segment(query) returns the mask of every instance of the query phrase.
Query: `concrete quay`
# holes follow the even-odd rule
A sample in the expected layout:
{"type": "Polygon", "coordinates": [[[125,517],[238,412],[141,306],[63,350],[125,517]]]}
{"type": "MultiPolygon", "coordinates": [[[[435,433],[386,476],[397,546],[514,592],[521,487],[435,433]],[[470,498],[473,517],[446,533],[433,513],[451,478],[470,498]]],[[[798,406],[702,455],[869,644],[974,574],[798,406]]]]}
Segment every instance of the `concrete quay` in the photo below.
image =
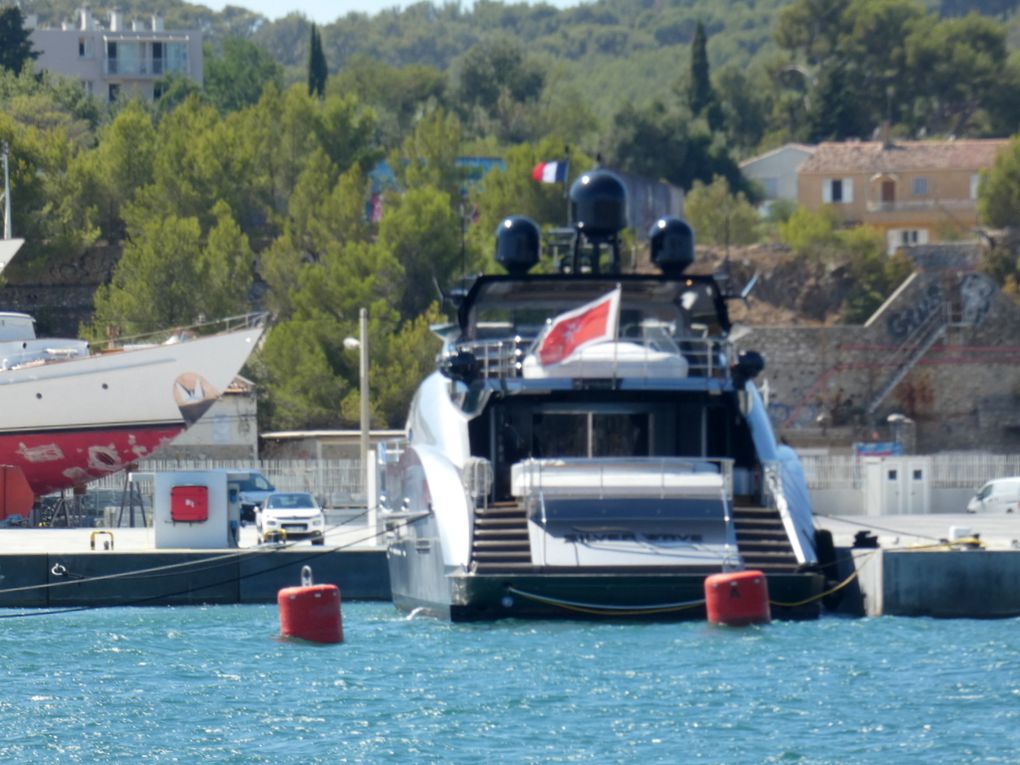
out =
{"type": "Polygon", "coordinates": [[[842,581],[856,572],[856,577],[838,599],[837,611],[844,614],[874,616],[926,616],[944,618],[999,618],[1020,616],[1020,517],[1009,515],[939,514],[900,516],[816,517],[816,526],[832,531],[837,553],[837,572],[832,578],[842,581]],[[941,541],[951,539],[951,527],[970,529],[982,544],[982,548],[945,545],[941,541]],[[879,546],[875,548],[854,547],[854,537],[861,530],[875,537],[879,546]]]}
{"type": "Polygon", "coordinates": [[[363,526],[329,531],[324,547],[302,542],[285,547],[259,546],[255,530],[250,525],[241,529],[238,549],[155,549],[152,528],[0,529],[0,608],[57,608],[86,606],[272,603],[281,588],[300,584],[302,567],[311,566],[315,583],[335,583],[346,600],[390,600],[390,588],[384,547],[375,543],[374,535],[363,526]]]}
{"type": "MultiPolygon", "coordinates": [[[[302,566],[311,566],[315,582],[337,584],[346,600],[390,600],[390,592],[385,550],[365,525],[332,527],[322,548],[303,542],[283,548],[259,545],[253,526],[241,528],[238,548],[219,550],[155,550],[152,528],[90,529],[0,529],[0,608],[58,608],[75,606],[260,603],[274,603],[278,589],[299,584],[302,566]]],[[[924,515],[816,517],[816,526],[833,532],[838,570],[829,578],[840,582],[857,572],[850,584],[825,603],[841,614],[983,618],[1020,617],[1020,516],[924,515]],[[972,529],[984,545],[984,549],[953,549],[943,544],[953,527],[972,529]],[[855,536],[862,531],[876,538],[877,548],[853,547],[855,536]]]]}

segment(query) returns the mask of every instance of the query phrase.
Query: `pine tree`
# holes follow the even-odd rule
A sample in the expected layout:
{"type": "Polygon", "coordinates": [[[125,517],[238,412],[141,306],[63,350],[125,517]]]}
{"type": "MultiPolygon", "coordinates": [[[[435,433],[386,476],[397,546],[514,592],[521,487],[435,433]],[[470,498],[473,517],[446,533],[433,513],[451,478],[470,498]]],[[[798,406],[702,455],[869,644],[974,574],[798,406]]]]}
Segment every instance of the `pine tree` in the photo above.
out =
{"type": "Polygon", "coordinates": [[[24,27],[24,15],[17,5],[0,8],[0,69],[7,69],[18,75],[26,62],[38,58],[39,52],[33,50],[30,38],[30,32],[24,27]]]}
{"type": "Polygon", "coordinates": [[[308,73],[308,89],[309,95],[316,95],[320,98],[324,97],[328,72],[319,32],[315,24],[311,24],[311,31],[308,73]]]}

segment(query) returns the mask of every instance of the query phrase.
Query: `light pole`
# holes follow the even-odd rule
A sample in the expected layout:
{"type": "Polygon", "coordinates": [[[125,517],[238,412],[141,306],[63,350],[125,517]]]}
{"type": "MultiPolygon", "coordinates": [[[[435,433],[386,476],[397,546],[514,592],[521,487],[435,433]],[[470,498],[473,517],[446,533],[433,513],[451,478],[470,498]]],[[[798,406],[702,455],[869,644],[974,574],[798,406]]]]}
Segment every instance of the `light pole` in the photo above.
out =
{"type": "Polygon", "coordinates": [[[359,349],[359,389],[360,411],[360,451],[362,484],[369,516],[369,526],[375,528],[375,511],[374,485],[369,456],[370,452],[369,445],[370,428],[369,411],[369,385],[368,381],[369,361],[368,334],[368,312],[366,308],[361,308],[359,314],[359,338],[344,338],[344,347],[350,350],[359,349]]]}

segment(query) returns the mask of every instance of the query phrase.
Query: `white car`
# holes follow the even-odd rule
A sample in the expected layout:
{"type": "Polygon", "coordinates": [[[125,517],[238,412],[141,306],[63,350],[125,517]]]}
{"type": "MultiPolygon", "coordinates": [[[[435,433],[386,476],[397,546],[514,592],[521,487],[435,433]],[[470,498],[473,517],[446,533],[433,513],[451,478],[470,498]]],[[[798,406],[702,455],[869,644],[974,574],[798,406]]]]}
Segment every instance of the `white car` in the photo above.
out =
{"type": "Polygon", "coordinates": [[[324,515],[321,508],[311,494],[302,492],[275,492],[266,497],[256,511],[255,522],[260,542],[273,541],[291,541],[299,539],[310,539],[314,545],[323,545],[325,526],[324,515]]]}
{"type": "Polygon", "coordinates": [[[986,483],[970,501],[967,506],[967,513],[1020,513],[1020,477],[1012,477],[992,480],[986,483]]]}

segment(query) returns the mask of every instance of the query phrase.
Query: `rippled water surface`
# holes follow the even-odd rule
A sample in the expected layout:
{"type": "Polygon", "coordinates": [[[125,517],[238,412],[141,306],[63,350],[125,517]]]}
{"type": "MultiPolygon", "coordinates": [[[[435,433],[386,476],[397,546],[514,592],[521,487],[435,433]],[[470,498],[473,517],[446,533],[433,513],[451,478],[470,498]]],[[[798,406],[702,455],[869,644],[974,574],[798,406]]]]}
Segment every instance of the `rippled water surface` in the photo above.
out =
{"type": "Polygon", "coordinates": [[[642,625],[532,622],[456,625],[425,619],[408,620],[387,604],[347,603],[343,608],[346,643],[332,647],[280,641],[276,606],[116,609],[0,619],[0,763],[255,763],[432,762],[905,763],[1020,763],[1020,620],[835,619],[744,629],[713,628],[701,623],[642,625]]]}

